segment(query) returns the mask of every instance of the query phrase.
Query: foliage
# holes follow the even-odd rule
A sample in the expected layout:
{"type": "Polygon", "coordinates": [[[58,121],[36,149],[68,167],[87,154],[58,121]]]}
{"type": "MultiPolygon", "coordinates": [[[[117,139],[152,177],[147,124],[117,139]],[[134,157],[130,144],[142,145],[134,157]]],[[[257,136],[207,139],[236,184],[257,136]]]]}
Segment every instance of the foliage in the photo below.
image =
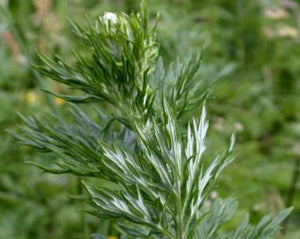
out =
{"type": "MultiPolygon", "coordinates": [[[[206,205],[211,201],[210,196],[216,180],[225,167],[233,160],[232,152],[234,141],[234,136],[228,148],[211,160],[205,159],[206,137],[208,126],[204,105],[199,123],[193,118],[185,130],[182,118],[189,111],[203,105],[213,84],[205,83],[197,78],[201,57],[196,55],[189,58],[182,64],[179,60],[166,70],[162,59],[158,59],[159,51],[155,27],[149,25],[149,14],[142,5],[140,13],[127,15],[123,13],[116,15],[108,12],[94,23],[84,27],[72,21],[74,32],[82,41],[89,52],[84,55],[74,52],[76,60],[74,66],[66,63],[58,56],[53,60],[41,55],[42,65],[36,67],[40,73],[68,86],[77,94],[64,95],[46,91],[72,103],[93,103],[97,116],[95,120],[77,106],[70,104],[70,110],[74,123],[70,123],[59,115],[50,115],[42,120],[32,117],[21,116],[25,126],[20,127],[18,132],[11,133],[22,142],[43,151],[55,153],[59,158],[55,158],[55,164],[50,168],[45,165],[35,164],[46,171],[57,174],[69,173],[86,178],[84,182],[92,206],[91,213],[102,218],[116,218],[119,223],[119,231],[127,238],[268,238],[277,231],[281,222],[289,213],[291,209],[284,210],[273,219],[269,216],[264,217],[257,226],[249,225],[249,217],[245,218],[236,230],[222,231],[221,227],[232,217],[237,206],[236,201],[230,198],[225,200],[214,200],[212,206],[206,205]],[[89,178],[103,179],[110,182],[111,188],[101,186],[89,178]],[[111,107],[112,116],[106,111],[105,107],[111,107]]],[[[95,235],[97,239],[103,236],[95,235]]]]}

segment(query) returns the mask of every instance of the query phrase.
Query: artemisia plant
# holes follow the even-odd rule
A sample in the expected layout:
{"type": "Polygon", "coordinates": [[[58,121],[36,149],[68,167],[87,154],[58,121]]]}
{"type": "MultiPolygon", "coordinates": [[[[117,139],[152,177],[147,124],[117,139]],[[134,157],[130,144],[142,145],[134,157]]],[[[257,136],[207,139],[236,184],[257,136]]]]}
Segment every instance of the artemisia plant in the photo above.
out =
{"type": "MultiPolygon", "coordinates": [[[[81,94],[62,95],[49,92],[69,102],[70,113],[74,119],[73,123],[69,123],[63,118],[53,115],[41,120],[34,117],[22,117],[24,122],[14,134],[22,143],[46,152],[54,152],[57,156],[52,168],[37,164],[36,165],[46,171],[57,174],[71,173],[86,178],[83,182],[93,208],[90,212],[102,218],[116,218],[123,238],[207,239],[211,238],[246,239],[269,238],[277,231],[280,223],[289,213],[290,209],[281,212],[274,218],[270,216],[264,217],[258,225],[250,225],[248,215],[234,231],[222,230],[222,225],[232,217],[237,207],[237,201],[231,198],[211,201],[209,196],[213,189],[217,178],[225,167],[234,160],[232,153],[234,141],[234,136],[227,148],[213,159],[204,159],[208,126],[204,102],[211,90],[211,86],[197,76],[201,60],[200,55],[194,55],[182,61],[178,60],[168,67],[164,66],[163,61],[159,56],[159,43],[157,37],[155,24],[151,25],[149,14],[142,3],[140,13],[124,14],[106,13],[92,24],[85,27],[71,21],[73,30],[85,45],[86,51],[84,56],[74,51],[75,64],[69,64],[59,57],[52,59],[41,55],[42,65],[36,67],[41,74],[68,86],[81,94]],[[191,119],[186,128],[182,123],[182,118],[189,111],[196,108],[202,109],[201,119],[191,119]],[[108,180],[114,187],[108,188],[88,181],[91,177],[108,180]],[[85,110],[92,107],[97,111],[97,117],[89,116],[85,110]]],[[[106,238],[96,234],[95,238],[106,238]]]]}

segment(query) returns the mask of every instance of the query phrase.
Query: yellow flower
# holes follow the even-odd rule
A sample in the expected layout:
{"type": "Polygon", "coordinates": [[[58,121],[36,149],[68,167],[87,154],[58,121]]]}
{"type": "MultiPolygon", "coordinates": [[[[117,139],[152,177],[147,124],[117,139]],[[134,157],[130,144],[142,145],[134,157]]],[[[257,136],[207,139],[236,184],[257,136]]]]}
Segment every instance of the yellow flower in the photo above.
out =
{"type": "Polygon", "coordinates": [[[57,105],[63,105],[65,102],[65,100],[61,98],[57,97],[56,96],[54,100],[57,105]]]}
{"type": "Polygon", "coordinates": [[[111,236],[109,237],[107,238],[109,239],[119,239],[115,236],[111,236]]]}
{"type": "Polygon", "coordinates": [[[37,99],[37,97],[35,93],[31,91],[29,91],[25,96],[26,101],[29,103],[34,103],[37,99]]]}

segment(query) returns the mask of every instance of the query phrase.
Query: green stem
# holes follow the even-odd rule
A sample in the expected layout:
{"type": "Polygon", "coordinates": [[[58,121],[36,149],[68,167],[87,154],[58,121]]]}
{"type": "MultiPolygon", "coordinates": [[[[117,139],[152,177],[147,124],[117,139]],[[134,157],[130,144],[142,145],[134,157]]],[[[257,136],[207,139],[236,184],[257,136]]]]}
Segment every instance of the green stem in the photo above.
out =
{"type": "MultiPolygon", "coordinates": [[[[292,206],[296,195],[297,189],[297,185],[300,178],[300,158],[296,158],[295,160],[294,167],[294,171],[291,179],[290,188],[288,194],[288,196],[286,202],[286,207],[290,207],[292,206]]],[[[283,236],[284,234],[285,236],[288,230],[289,218],[288,216],[283,223],[283,227],[282,232],[283,236]]]]}
{"type": "Polygon", "coordinates": [[[176,220],[176,239],[184,239],[183,219],[182,201],[181,196],[181,185],[180,180],[177,180],[176,187],[177,187],[176,204],[176,213],[177,211],[176,220]]]}
{"type": "Polygon", "coordinates": [[[170,239],[174,239],[173,235],[167,230],[155,224],[152,224],[150,225],[158,231],[165,235],[170,239]]]}
{"type": "MultiPolygon", "coordinates": [[[[84,239],[88,239],[89,237],[88,228],[87,226],[86,215],[84,211],[85,207],[85,202],[83,201],[78,203],[80,203],[80,215],[83,231],[83,237],[84,239]]],[[[76,194],[81,195],[82,193],[82,187],[81,180],[78,176],[76,179],[76,194]]]]}

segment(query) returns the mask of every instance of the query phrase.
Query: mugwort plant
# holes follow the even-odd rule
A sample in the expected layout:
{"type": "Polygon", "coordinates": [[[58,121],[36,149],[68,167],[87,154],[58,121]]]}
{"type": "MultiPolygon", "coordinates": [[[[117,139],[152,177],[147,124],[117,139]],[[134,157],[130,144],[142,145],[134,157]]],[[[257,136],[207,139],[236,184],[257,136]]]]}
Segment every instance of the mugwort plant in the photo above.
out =
{"type": "MultiPolygon", "coordinates": [[[[46,91],[69,102],[69,108],[73,121],[69,122],[61,116],[49,115],[43,119],[21,116],[24,124],[11,133],[23,143],[42,151],[54,153],[57,157],[52,167],[32,163],[49,173],[62,174],[67,173],[80,176],[92,208],[89,212],[101,218],[116,218],[121,238],[202,239],[216,238],[243,239],[269,238],[279,229],[279,225],[292,209],[286,209],[274,217],[270,215],[264,217],[258,225],[252,225],[247,215],[236,229],[223,229],[223,225],[232,218],[237,208],[237,201],[232,198],[211,200],[210,196],[218,177],[225,167],[233,161],[234,136],[225,150],[211,160],[205,157],[206,137],[208,126],[205,105],[205,101],[210,93],[213,85],[197,78],[202,56],[196,54],[182,61],[178,60],[166,67],[159,55],[159,45],[155,25],[143,3],[139,13],[124,14],[106,13],[94,23],[84,27],[75,22],[71,21],[74,32],[82,41],[87,49],[84,55],[74,52],[75,64],[69,64],[59,57],[52,59],[40,54],[42,64],[35,68],[43,75],[70,87],[76,93],[67,95],[46,91]],[[187,125],[183,125],[183,116],[188,117],[186,113],[198,107],[203,109],[200,119],[191,119],[187,125]],[[103,179],[110,183],[111,187],[106,187],[96,183],[90,178],[103,179]],[[90,116],[86,110],[92,108],[97,117],[90,116]]],[[[95,234],[94,238],[107,238],[99,234],[95,234]]]]}

